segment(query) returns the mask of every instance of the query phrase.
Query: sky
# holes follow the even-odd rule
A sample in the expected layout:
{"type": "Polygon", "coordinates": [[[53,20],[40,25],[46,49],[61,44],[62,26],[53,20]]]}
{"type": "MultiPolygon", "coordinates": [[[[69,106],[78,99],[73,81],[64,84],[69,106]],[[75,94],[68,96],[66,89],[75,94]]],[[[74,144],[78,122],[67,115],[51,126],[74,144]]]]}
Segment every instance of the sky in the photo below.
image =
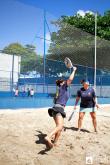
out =
{"type": "Polygon", "coordinates": [[[98,11],[101,13],[103,13],[105,10],[110,9],[110,0],[19,0],[19,2],[23,2],[22,3],[38,7],[44,9],[45,9],[49,12],[56,16],[67,15],[72,15],[78,11],[79,10],[85,10],[83,11],[87,10],[98,11]]]}
{"type": "Polygon", "coordinates": [[[37,52],[42,54],[43,52],[43,40],[38,38],[41,37],[41,39],[44,35],[44,24],[43,18],[44,20],[43,12],[45,8],[46,14],[46,18],[48,26],[46,28],[46,40],[47,38],[46,45],[46,49],[48,49],[50,37],[50,32],[57,30],[50,22],[59,18],[60,16],[65,15],[72,16],[70,15],[75,15],[78,11],[82,14],[83,14],[87,11],[91,11],[96,12],[96,11],[103,15],[104,11],[109,10],[110,8],[110,0],[0,0],[0,50],[2,50],[6,45],[7,47],[10,43],[14,43],[17,42],[23,44],[21,45],[32,44],[36,46],[36,50],[37,52]]]}

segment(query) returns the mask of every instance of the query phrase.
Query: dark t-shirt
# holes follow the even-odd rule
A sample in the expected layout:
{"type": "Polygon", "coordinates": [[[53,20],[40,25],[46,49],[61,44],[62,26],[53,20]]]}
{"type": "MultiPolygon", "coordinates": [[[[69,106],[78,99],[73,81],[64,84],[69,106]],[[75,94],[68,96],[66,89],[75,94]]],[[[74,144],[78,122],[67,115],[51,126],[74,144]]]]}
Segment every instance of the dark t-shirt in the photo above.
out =
{"type": "Polygon", "coordinates": [[[82,87],[77,93],[77,96],[81,98],[81,100],[80,107],[85,108],[90,108],[95,107],[95,101],[94,100],[96,96],[95,93],[94,89],[92,88],[91,87],[86,90],[82,87]]]}
{"type": "Polygon", "coordinates": [[[56,101],[56,104],[64,105],[65,106],[69,98],[69,94],[67,88],[68,88],[67,83],[67,81],[65,81],[65,83],[61,86],[59,88],[58,97],[56,101]]]}

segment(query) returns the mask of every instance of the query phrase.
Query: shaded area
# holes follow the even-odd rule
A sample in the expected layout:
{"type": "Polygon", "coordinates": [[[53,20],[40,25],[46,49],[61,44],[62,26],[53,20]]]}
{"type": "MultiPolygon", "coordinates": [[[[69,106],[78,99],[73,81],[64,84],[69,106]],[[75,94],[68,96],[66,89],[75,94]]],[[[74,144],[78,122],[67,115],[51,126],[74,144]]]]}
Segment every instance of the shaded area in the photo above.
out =
{"type": "MultiPolygon", "coordinates": [[[[70,129],[74,131],[78,131],[78,128],[74,127],[65,127],[64,125],[64,131],[65,131],[70,129]]],[[[85,129],[82,129],[79,131],[84,132],[90,133],[91,132],[85,129]]]]}
{"type": "Polygon", "coordinates": [[[50,149],[48,145],[44,139],[47,135],[48,134],[45,134],[40,131],[37,131],[36,129],[36,131],[38,134],[34,136],[38,137],[38,140],[35,141],[36,144],[45,144],[46,146],[46,148],[38,152],[38,154],[44,155],[45,153],[46,155],[49,150],[50,152],[50,149]]]}

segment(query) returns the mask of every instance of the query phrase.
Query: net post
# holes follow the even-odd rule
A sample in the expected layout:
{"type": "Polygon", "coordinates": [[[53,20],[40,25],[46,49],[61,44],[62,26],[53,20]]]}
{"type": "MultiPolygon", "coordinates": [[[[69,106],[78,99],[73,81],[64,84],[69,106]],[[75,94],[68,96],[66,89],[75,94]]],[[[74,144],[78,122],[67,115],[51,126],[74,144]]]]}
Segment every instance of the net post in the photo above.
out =
{"type": "Polygon", "coordinates": [[[97,52],[97,13],[95,13],[95,51],[94,64],[94,88],[96,91],[96,68],[97,60],[96,62],[97,52]]]}
{"type": "Polygon", "coordinates": [[[46,37],[46,12],[44,8],[44,56],[43,60],[44,68],[44,76],[43,89],[43,93],[45,93],[45,62],[46,48],[46,41],[45,43],[46,37]]]}

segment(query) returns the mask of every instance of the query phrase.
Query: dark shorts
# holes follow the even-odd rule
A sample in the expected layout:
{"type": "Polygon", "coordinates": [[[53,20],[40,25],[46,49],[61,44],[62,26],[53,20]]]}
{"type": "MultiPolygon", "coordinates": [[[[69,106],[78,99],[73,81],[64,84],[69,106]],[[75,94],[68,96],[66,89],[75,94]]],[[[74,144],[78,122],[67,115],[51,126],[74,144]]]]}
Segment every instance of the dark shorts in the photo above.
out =
{"type": "Polygon", "coordinates": [[[64,112],[64,108],[60,107],[55,107],[57,106],[50,108],[48,109],[48,113],[50,117],[55,117],[57,115],[62,115],[63,119],[64,118],[66,117],[66,113],[64,112]]]}

